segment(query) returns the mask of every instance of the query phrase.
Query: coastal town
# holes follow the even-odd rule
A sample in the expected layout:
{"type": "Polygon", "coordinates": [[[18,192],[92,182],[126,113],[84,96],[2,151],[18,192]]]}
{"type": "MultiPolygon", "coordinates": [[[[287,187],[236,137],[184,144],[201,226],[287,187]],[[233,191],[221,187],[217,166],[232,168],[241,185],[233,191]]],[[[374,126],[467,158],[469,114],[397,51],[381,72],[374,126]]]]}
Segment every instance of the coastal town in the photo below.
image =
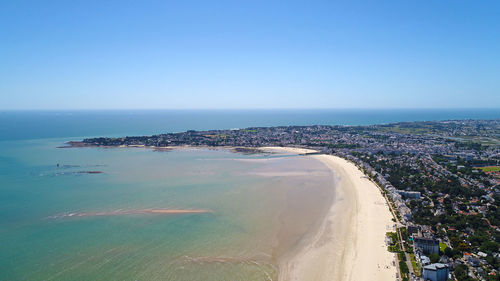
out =
{"type": "Polygon", "coordinates": [[[394,216],[394,231],[387,233],[386,242],[390,251],[397,255],[398,280],[456,280],[460,281],[477,280],[500,280],[500,207],[500,120],[492,120],[463,120],[424,122],[411,122],[366,126],[335,126],[325,125],[303,126],[259,127],[241,129],[198,131],[115,138],[92,138],[77,142],[70,142],[70,146],[127,147],[149,147],[160,150],[179,146],[232,147],[237,152],[248,153],[259,152],[259,147],[272,146],[295,147],[312,149],[324,154],[336,155],[353,162],[373,181],[379,186],[394,216]]]}

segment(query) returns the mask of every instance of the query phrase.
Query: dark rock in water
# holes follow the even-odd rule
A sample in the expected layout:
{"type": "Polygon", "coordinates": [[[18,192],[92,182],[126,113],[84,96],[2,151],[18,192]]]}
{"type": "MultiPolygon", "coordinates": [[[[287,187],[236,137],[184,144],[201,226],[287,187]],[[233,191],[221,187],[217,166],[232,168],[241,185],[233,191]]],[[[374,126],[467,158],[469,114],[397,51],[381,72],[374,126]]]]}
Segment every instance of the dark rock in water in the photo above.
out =
{"type": "Polygon", "coordinates": [[[76,173],[83,174],[100,174],[104,172],[100,171],[79,171],[76,173]]]}
{"type": "Polygon", "coordinates": [[[68,141],[70,142],[66,142],[66,145],[57,147],[58,148],[65,148],[82,147],[92,147],[93,145],[84,142],[78,141],[68,141]]]}
{"type": "Polygon", "coordinates": [[[263,150],[258,148],[248,147],[236,147],[231,150],[236,153],[241,153],[246,155],[257,154],[264,154],[269,153],[263,150]]]}

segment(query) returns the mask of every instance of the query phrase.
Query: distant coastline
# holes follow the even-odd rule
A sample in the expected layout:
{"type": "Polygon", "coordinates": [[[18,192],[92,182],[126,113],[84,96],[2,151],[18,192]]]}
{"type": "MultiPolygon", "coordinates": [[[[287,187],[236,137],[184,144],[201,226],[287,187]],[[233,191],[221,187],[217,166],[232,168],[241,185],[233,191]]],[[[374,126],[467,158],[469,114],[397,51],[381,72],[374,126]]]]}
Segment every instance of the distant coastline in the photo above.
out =
{"type": "Polygon", "coordinates": [[[288,126],[293,125],[309,126],[317,124],[328,125],[355,126],[363,126],[380,125],[401,122],[411,122],[472,119],[477,120],[496,119],[500,118],[500,108],[469,109],[465,108],[451,109],[389,109],[289,109],[197,110],[18,110],[0,111],[0,141],[28,139],[63,138],[75,138],[105,136],[114,137],[130,135],[154,135],[160,133],[170,133],[191,130],[223,130],[236,128],[288,126]]]}

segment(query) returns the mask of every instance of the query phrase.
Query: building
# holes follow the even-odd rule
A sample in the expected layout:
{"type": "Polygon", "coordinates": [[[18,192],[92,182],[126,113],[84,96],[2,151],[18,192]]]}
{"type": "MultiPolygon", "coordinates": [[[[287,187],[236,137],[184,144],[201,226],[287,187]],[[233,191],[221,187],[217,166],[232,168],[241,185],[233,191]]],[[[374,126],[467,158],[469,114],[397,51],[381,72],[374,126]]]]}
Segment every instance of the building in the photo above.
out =
{"type": "Polygon", "coordinates": [[[421,193],[416,191],[412,191],[398,190],[397,192],[402,196],[406,198],[415,199],[420,199],[421,197],[421,193]]]}
{"type": "Polygon", "coordinates": [[[473,267],[479,267],[481,264],[481,260],[477,258],[470,256],[469,256],[467,261],[468,261],[469,264],[473,267]]]}
{"type": "Polygon", "coordinates": [[[429,280],[432,281],[444,281],[448,280],[449,274],[449,268],[447,264],[436,263],[424,266],[423,271],[423,276],[425,281],[429,280]]]}
{"type": "Polygon", "coordinates": [[[420,231],[419,230],[418,226],[412,225],[408,225],[407,228],[407,232],[410,237],[412,234],[416,234],[420,231]]]}
{"type": "Polygon", "coordinates": [[[418,238],[414,238],[414,246],[416,249],[420,249],[421,252],[425,254],[439,254],[439,241],[436,240],[431,238],[417,237],[418,238]]]}
{"type": "Polygon", "coordinates": [[[425,265],[429,265],[431,262],[430,263],[430,258],[426,256],[422,255],[421,254],[420,259],[421,264],[425,266],[425,265]]]}

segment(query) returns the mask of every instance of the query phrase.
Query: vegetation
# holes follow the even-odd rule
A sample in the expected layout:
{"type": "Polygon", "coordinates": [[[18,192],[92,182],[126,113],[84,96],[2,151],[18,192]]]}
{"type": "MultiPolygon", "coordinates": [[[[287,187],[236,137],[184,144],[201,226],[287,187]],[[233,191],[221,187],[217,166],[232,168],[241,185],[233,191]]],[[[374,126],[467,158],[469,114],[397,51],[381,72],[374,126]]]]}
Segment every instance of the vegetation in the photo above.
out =
{"type": "Polygon", "coordinates": [[[484,172],[500,172],[500,166],[487,166],[483,167],[477,167],[477,169],[479,169],[483,171],[484,172]]]}
{"type": "Polygon", "coordinates": [[[400,271],[402,279],[405,280],[405,279],[408,280],[409,276],[409,270],[407,265],[405,261],[401,260],[399,262],[400,271]]]}
{"type": "Polygon", "coordinates": [[[454,274],[457,280],[460,281],[471,281],[475,280],[473,278],[468,276],[468,268],[464,265],[459,265],[455,268],[454,273],[454,274]]]}
{"type": "Polygon", "coordinates": [[[401,249],[400,245],[398,241],[397,234],[393,232],[388,232],[387,235],[388,236],[390,237],[392,242],[388,247],[388,251],[392,252],[397,253],[401,251],[401,249]]]}
{"type": "Polygon", "coordinates": [[[415,257],[416,256],[412,253],[410,253],[410,257],[412,266],[414,273],[416,276],[420,276],[420,268],[417,263],[415,257]]]}
{"type": "Polygon", "coordinates": [[[440,250],[440,252],[444,253],[447,246],[445,243],[440,242],[439,244],[440,250]]]}

